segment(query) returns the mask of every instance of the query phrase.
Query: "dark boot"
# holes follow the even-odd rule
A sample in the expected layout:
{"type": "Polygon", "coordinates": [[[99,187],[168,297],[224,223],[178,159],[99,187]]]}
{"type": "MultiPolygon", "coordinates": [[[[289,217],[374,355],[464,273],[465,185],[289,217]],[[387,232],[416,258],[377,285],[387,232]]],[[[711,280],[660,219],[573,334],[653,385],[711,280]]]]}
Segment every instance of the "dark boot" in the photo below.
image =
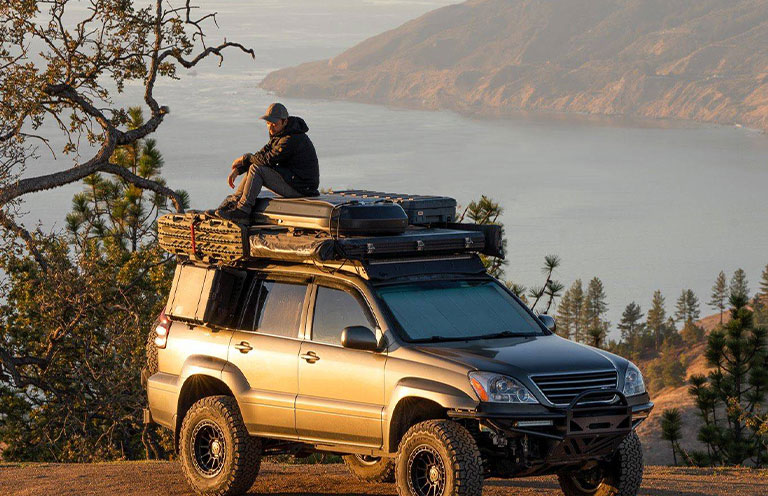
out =
{"type": "Polygon", "coordinates": [[[213,209],[206,210],[205,213],[212,216],[218,216],[218,210],[231,210],[237,208],[237,204],[239,197],[236,195],[228,195],[217,208],[213,209]]]}
{"type": "Polygon", "coordinates": [[[216,215],[221,218],[233,222],[240,224],[249,224],[251,216],[249,211],[245,210],[241,208],[223,209],[219,208],[216,212],[216,215]]]}

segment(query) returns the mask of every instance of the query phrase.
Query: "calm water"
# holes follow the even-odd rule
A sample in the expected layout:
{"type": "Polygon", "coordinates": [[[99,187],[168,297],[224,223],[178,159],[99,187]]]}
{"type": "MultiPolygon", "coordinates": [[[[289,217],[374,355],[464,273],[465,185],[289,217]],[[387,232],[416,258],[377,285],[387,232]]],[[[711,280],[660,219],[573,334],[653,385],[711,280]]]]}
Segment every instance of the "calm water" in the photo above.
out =
{"type": "MultiPolygon", "coordinates": [[[[676,125],[663,128],[621,121],[524,117],[505,120],[468,119],[448,112],[422,112],[351,103],[283,99],[290,111],[307,119],[321,160],[321,187],[349,187],[455,196],[463,205],[484,193],[503,203],[510,251],[507,277],[527,285],[542,283],[540,269],[544,254],[559,253],[564,263],[556,277],[569,284],[574,278],[602,277],[609,297],[610,321],[617,322],[625,305],[634,299],[646,310],[653,290],[662,289],[670,309],[682,288],[693,288],[704,302],[717,272],[744,267],[754,288],[768,260],[767,190],[768,184],[768,137],[748,130],[714,126],[676,125]]],[[[256,119],[275,98],[256,87],[271,69],[334,55],[364,38],[395,26],[448,1],[322,1],[261,2],[256,10],[251,2],[216,2],[222,34],[256,48],[256,60],[232,52],[219,70],[212,61],[177,82],[163,82],[156,93],[173,111],[155,136],[166,159],[165,175],[172,187],[189,190],[194,208],[215,206],[228,191],[225,180],[231,161],[244,152],[257,150],[268,138],[264,126],[256,119]]],[[[28,197],[26,223],[41,219],[45,226],[61,228],[71,197],[79,185],[28,197]]],[[[47,171],[63,165],[61,161],[41,160],[36,170],[47,171]]]]}

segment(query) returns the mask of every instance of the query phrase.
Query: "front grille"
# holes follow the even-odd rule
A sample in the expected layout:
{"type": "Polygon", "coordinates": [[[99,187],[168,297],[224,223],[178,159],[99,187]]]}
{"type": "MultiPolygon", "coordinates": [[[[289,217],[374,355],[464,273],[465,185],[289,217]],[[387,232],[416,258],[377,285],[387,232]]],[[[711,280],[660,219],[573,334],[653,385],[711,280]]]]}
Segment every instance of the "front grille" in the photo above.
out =
{"type": "MultiPolygon", "coordinates": [[[[589,390],[610,388],[614,390],[617,386],[617,371],[606,371],[604,372],[596,372],[552,375],[543,375],[532,377],[534,382],[549,401],[556,405],[567,405],[581,393],[589,390]]],[[[608,403],[614,401],[615,393],[593,394],[584,399],[584,403],[608,403]]]]}

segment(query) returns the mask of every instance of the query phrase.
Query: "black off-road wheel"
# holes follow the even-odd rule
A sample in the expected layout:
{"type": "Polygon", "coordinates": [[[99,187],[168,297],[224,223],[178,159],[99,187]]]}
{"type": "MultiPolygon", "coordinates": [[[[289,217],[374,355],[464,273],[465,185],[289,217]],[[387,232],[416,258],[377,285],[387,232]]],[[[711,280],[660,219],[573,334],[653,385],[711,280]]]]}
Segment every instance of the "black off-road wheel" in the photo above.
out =
{"type": "Polygon", "coordinates": [[[242,419],[236,400],[228,396],[213,396],[204,398],[193,404],[185,416],[181,428],[179,445],[182,470],[188,482],[197,493],[206,496],[231,496],[243,494],[252,486],[259,471],[261,458],[261,446],[259,440],[249,435],[242,419]]]}
{"type": "Polygon", "coordinates": [[[391,483],[395,481],[394,473],[395,469],[395,460],[392,458],[386,458],[361,455],[348,455],[343,457],[344,463],[352,474],[358,479],[365,482],[378,483],[391,483]]]}
{"type": "Polygon", "coordinates": [[[636,433],[632,432],[621,444],[610,462],[600,463],[589,469],[576,472],[563,472],[558,475],[560,485],[565,496],[636,496],[642,483],[643,469],[643,455],[641,443],[636,433]]]}
{"type": "Polygon", "coordinates": [[[407,431],[400,443],[396,463],[395,474],[399,496],[481,496],[483,483],[483,467],[480,453],[475,441],[467,430],[456,422],[445,420],[431,420],[416,424],[407,431]]]}

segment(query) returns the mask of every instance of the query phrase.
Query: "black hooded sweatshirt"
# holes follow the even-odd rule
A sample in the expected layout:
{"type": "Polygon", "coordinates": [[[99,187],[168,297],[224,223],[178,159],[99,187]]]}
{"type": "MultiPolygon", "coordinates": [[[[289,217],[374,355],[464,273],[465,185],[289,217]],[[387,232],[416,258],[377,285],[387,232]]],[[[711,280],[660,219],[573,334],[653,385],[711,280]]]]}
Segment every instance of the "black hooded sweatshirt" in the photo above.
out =
{"type": "Polygon", "coordinates": [[[270,138],[269,142],[258,152],[249,155],[238,169],[239,174],[245,173],[250,165],[273,167],[284,178],[286,182],[299,192],[307,196],[318,196],[319,176],[319,165],[315,149],[311,140],[306,134],[309,129],[302,117],[290,116],[284,129],[270,138]]]}

